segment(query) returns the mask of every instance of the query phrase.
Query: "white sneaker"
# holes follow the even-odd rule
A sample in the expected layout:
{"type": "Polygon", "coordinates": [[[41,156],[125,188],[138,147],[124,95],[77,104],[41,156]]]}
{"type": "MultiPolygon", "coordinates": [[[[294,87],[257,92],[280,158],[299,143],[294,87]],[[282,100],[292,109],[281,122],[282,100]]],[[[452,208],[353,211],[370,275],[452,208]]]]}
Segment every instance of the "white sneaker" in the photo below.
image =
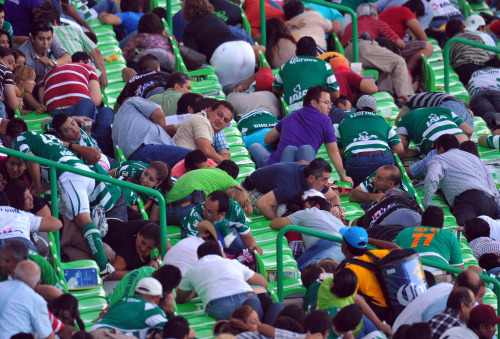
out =
{"type": "Polygon", "coordinates": [[[106,263],[106,268],[100,272],[100,276],[103,281],[107,280],[108,279],[116,273],[115,269],[109,262],[107,265],[106,263]]]}

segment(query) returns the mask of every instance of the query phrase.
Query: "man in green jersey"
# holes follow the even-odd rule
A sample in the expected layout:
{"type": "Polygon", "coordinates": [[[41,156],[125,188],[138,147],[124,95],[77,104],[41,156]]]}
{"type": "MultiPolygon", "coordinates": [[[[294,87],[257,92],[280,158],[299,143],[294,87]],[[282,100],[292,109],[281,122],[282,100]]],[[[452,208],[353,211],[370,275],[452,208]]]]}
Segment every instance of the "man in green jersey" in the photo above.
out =
{"type": "MultiPolygon", "coordinates": [[[[94,191],[96,184],[94,179],[59,170],[56,171],[58,189],[61,194],[61,203],[59,207],[62,213],[75,222],[83,234],[86,242],[99,267],[102,277],[106,278],[114,273],[114,268],[106,259],[103,247],[101,235],[90,215],[90,197],[94,191]]],[[[85,171],[91,172],[91,169],[78,158],[73,151],[78,152],[86,147],[70,143],[66,146],[57,138],[51,135],[45,135],[29,132],[26,124],[22,119],[12,118],[6,128],[6,134],[12,142],[12,148],[18,151],[57,162],[85,171]]],[[[42,187],[40,165],[34,162],[27,162],[33,180],[34,194],[40,194],[47,190],[42,187]]],[[[49,181],[45,170],[45,179],[49,181]]]]}
{"type": "Polygon", "coordinates": [[[303,99],[310,87],[320,85],[327,88],[330,92],[331,97],[331,101],[338,98],[340,94],[338,84],[332,69],[331,65],[323,60],[316,58],[316,44],[313,38],[307,36],[302,38],[297,42],[296,56],[288,61],[280,68],[279,72],[275,77],[275,81],[273,85],[273,92],[279,95],[284,94],[284,99],[287,104],[289,109],[293,112],[303,107],[303,99]]]}
{"type": "Polygon", "coordinates": [[[396,119],[397,128],[397,132],[404,148],[404,153],[399,154],[400,158],[407,158],[416,157],[420,155],[427,155],[438,137],[445,134],[450,134],[454,135],[460,143],[468,140],[473,132],[470,126],[447,108],[439,107],[430,107],[412,110],[401,117],[399,121],[396,119]],[[413,141],[417,149],[408,149],[409,141],[413,141]]]}
{"type": "MultiPolygon", "coordinates": [[[[464,266],[459,243],[455,234],[448,230],[442,229],[444,220],[444,215],[442,209],[436,206],[429,206],[423,214],[422,219],[422,227],[407,228],[399,233],[394,242],[396,244],[403,248],[410,248],[416,251],[420,256],[437,263],[453,266],[464,270],[464,266]]],[[[441,282],[446,281],[447,272],[440,271],[435,275],[437,282],[441,282]]],[[[435,269],[429,267],[425,267],[426,270],[435,271],[435,269]]]]}
{"type": "Polygon", "coordinates": [[[147,277],[141,279],[137,284],[134,290],[135,292],[133,296],[126,297],[111,307],[102,319],[97,322],[91,329],[91,334],[96,338],[114,338],[116,334],[121,339],[123,335],[134,336],[140,339],[146,339],[151,332],[162,332],[164,326],[167,321],[164,313],[158,305],[163,294],[163,289],[161,283],[154,278],[147,277]]]}

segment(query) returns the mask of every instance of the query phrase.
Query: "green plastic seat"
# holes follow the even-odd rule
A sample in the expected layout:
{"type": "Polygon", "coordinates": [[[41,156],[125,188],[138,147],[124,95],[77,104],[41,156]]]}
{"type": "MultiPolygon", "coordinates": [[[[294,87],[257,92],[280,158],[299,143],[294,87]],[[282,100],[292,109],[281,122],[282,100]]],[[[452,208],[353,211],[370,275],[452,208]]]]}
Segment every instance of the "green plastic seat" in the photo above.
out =
{"type": "Polygon", "coordinates": [[[98,310],[101,311],[107,307],[108,306],[107,302],[105,298],[93,298],[91,299],[85,299],[79,300],[78,309],[79,307],[80,314],[86,313],[89,312],[94,312],[98,310]]]}
{"type": "Polygon", "coordinates": [[[207,316],[201,315],[193,317],[188,317],[187,319],[191,327],[195,329],[200,328],[207,326],[211,326],[215,323],[215,319],[212,318],[207,316]]]}
{"type": "Polygon", "coordinates": [[[74,296],[79,300],[87,299],[100,298],[106,298],[106,294],[103,288],[91,288],[93,289],[77,290],[71,291],[71,294],[74,296]]]}
{"type": "Polygon", "coordinates": [[[255,169],[251,167],[242,167],[241,166],[240,171],[238,175],[238,178],[244,178],[248,176],[255,171],[255,169]]]}

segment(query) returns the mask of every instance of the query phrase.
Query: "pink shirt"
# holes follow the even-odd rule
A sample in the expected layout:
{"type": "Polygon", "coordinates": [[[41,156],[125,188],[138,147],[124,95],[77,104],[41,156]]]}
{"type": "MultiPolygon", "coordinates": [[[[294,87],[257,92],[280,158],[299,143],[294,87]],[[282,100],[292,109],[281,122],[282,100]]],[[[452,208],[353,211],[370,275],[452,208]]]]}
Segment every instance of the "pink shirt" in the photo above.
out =
{"type": "MultiPolygon", "coordinates": [[[[172,168],[171,175],[175,177],[179,178],[186,173],[187,173],[184,163],[185,163],[185,160],[184,159],[180,161],[172,168]]],[[[212,159],[208,158],[208,161],[209,167],[213,167],[213,168],[217,167],[217,163],[215,163],[212,159]]]]}

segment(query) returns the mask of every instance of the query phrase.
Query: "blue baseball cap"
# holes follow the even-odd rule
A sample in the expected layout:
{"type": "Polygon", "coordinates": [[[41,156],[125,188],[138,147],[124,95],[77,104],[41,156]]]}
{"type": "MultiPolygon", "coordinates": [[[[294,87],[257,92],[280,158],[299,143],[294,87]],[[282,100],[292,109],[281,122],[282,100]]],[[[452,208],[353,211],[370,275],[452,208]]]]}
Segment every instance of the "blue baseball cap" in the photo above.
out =
{"type": "Polygon", "coordinates": [[[353,226],[351,227],[345,227],[339,230],[342,235],[345,241],[355,248],[364,249],[367,247],[368,241],[368,237],[367,233],[365,229],[357,226],[353,226]]]}

